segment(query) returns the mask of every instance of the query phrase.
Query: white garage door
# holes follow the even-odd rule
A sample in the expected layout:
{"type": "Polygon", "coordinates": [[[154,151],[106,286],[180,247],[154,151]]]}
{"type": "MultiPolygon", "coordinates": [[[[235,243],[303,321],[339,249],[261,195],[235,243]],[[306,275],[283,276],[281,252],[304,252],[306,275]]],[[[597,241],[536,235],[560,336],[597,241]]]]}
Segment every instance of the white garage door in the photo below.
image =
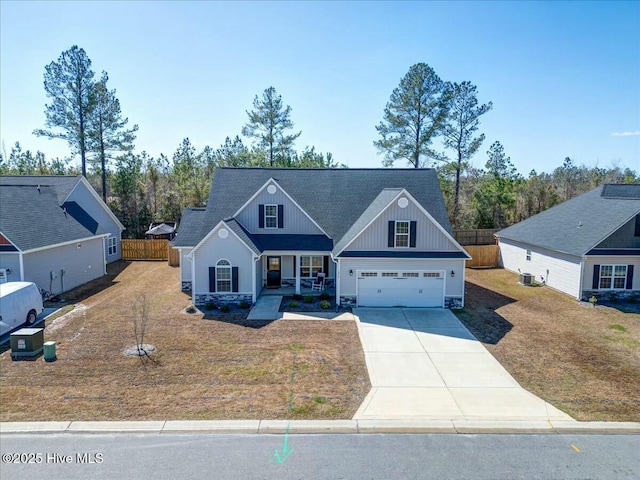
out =
{"type": "Polygon", "coordinates": [[[444,307],[444,272],[440,271],[359,271],[358,276],[358,306],[385,307],[399,306],[410,307],[444,307]]]}

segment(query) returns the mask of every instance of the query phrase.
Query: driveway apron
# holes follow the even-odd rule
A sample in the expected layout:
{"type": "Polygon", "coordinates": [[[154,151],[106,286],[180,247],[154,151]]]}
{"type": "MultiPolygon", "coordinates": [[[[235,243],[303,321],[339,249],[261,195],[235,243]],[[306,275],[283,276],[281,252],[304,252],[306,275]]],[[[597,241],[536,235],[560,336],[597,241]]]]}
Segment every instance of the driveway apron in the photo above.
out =
{"type": "Polygon", "coordinates": [[[475,337],[466,328],[451,311],[445,309],[357,308],[354,312],[372,386],[371,390],[356,413],[353,419],[397,419],[538,420],[571,420],[571,417],[521,387],[516,381],[475,337]]]}

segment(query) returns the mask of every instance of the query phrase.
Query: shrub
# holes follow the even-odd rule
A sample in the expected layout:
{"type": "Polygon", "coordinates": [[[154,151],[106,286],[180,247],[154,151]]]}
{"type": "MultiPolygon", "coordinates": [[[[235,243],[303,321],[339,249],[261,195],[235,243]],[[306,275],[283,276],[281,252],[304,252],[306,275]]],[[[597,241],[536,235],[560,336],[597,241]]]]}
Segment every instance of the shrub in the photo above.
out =
{"type": "Polygon", "coordinates": [[[197,312],[197,311],[196,307],[192,304],[190,304],[185,308],[186,312],[192,314],[197,312]]]}
{"type": "Polygon", "coordinates": [[[224,304],[219,307],[219,308],[221,312],[225,312],[225,313],[230,311],[231,309],[229,305],[228,304],[224,304]]]}
{"type": "Polygon", "coordinates": [[[294,294],[293,297],[294,300],[302,300],[303,298],[304,297],[300,294],[294,294]]]}
{"type": "Polygon", "coordinates": [[[314,296],[310,295],[306,295],[305,297],[304,295],[304,302],[310,304],[315,302],[315,300],[314,296]]]}
{"type": "Polygon", "coordinates": [[[592,305],[594,308],[598,300],[597,297],[596,297],[592,295],[588,300],[592,305]]]}
{"type": "Polygon", "coordinates": [[[608,297],[609,302],[614,303],[616,303],[618,299],[618,297],[616,293],[615,292],[611,292],[609,295],[609,299],[608,297]]]}
{"type": "Polygon", "coordinates": [[[299,307],[299,303],[296,301],[293,301],[289,302],[288,306],[291,308],[295,308],[299,307]]]}
{"type": "Polygon", "coordinates": [[[330,298],[330,297],[329,293],[325,292],[322,292],[319,297],[322,300],[329,300],[330,298]]]}
{"type": "Polygon", "coordinates": [[[319,304],[320,308],[324,309],[328,309],[331,307],[331,303],[330,302],[326,300],[322,300],[319,304]]]}
{"type": "Polygon", "coordinates": [[[242,309],[248,309],[250,306],[250,304],[246,301],[241,301],[238,306],[242,309]]]}
{"type": "Polygon", "coordinates": [[[631,295],[628,299],[628,303],[632,304],[636,304],[638,301],[638,299],[636,295],[631,295]]]}
{"type": "Polygon", "coordinates": [[[217,309],[217,305],[216,304],[212,302],[208,302],[207,304],[206,302],[205,309],[208,310],[213,310],[217,309]]]}

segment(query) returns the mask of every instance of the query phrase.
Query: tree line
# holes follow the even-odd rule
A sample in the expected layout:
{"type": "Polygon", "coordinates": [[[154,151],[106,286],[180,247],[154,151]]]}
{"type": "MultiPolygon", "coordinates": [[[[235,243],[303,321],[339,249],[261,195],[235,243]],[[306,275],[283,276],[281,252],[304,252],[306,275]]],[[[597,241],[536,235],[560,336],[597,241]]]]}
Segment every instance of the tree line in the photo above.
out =
{"type": "MultiPolygon", "coordinates": [[[[247,110],[247,122],[238,135],[227,136],[218,149],[207,146],[199,150],[185,137],[170,157],[162,153],[157,157],[135,152],[136,124],[129,128],[114,90],[108,88],[108,73],[103,71],[99,80],[95,80],[90,61],[83,49],[74,46],[45,68],[44,87],[50,102],[45,107],[45,129],[37,129],[33,134],[66,140],[70,148],[70,158],[48,160],[43,152],[26,150],[18,143],[0,155],[0,174],[30,175],[81,174],[87,178],[126,227],[125,237],[142,238],[151,221],[166,220],[179,221],[183,208],[205,206],[215,169],[222,166],[237,167],[346,168],[335,161],[331,153],[320,153],[312,145],[296,151],[295,142],[302,133],[294,130],[290,106],[286,105],[274,87],[269,87],[253,100],[253,110],[247,110]],[[71,165],[71,159],[80,155],[80,169],[71,165]]],[[[476,87],[470,81],[445,82],[424,62],[412,66],[393,91],[383,113],[383,120],[375,127],[381,138],[373,143],[384,157],[383,165],[390,167],[402,159],[417,168],[436,167],[451,222],[455,228],[501,228],[521,220],[605,182],[639,182],[638,173],[629,169],[576,166],[568,156],[561,166],[548,173],[530,172],[526,178],[518,173],[499,141],[490,146],[484,168],[474,168],[471,160],[481,148],[485,136],[479,132],[480,117],[494,108],[491,102],[478,104],[476,87]],[[433,144],[438,141],[446,150],[439,153],[433,144]]]]}

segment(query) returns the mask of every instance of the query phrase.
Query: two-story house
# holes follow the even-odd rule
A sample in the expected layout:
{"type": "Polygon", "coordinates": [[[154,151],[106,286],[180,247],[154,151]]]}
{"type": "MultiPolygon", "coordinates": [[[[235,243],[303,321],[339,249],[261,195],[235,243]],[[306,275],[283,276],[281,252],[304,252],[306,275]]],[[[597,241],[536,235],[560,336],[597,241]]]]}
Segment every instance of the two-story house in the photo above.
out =
{"type": "Polygon", "coordinates": [[[300,294],[306,292],[320,272],[326,276],[326,285],[341,305],[440,307],[462,306],[464,302],[465,259],[471,258],[451,236],[449,221],[435,171],[431,169],[287,169],[265,168],[220,168],[216,171],[206,208],[186,209],[173,246],[181,251],[181,280],[183,290],[191,291],[194,304],[248,301],[252,304],[265,288],[289,288],[300,294]]]}
{"type": "Polygon", "coordinates": [[[592,296],[623,297],[640,296],[640,184],[605,184],[498,232],[502,266],[508,270],[532,274],[537,281],[579,299],[587,300],[592,296]]]}

